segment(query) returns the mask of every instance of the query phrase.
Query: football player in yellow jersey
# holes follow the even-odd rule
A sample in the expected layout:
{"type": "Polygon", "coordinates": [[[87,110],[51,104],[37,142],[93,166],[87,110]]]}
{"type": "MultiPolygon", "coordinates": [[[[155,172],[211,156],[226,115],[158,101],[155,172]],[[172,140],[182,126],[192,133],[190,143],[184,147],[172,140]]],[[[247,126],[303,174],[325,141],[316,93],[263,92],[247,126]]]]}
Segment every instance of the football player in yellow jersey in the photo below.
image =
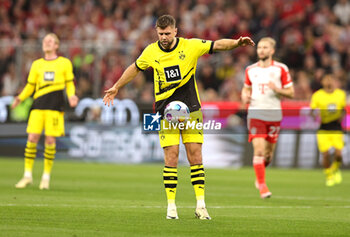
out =
{"type": "Polygon", "coordinates": [[[343,130],[341,124],[345,114],[346,100],[346,95],[345,91],[336,88],[336,80],[333,75],[328,74],[323,77],[322,82],[323,88],[317,91],[312,95],[311,104],[312,113],[314,117],[317,116],[316,108],[321,118],[321,124],[317,134],[318,148],[322,155],[323,161],[324,172],[326,176],[326,186],[332,186],[341,182],[342,178],[339,168],[342,162],[342,150],[344,146],[343,130]],[[334,148],[334,160],[332,164],[330,164],[330,152],[331,148],[334,148]]]}
{"type": "Polygon", "coordinates": [[[57,55],[57,51],[59,47],[59,40],[56,34],[50,33],[45,36],[42,42],[42,49],[44,53],[44,57],[34,61],[31,67],[26,85],[22,92],[15,99],[11,107],[14,108],[20,103],[33,94],[34,100],[29,117],[27,129],[28,138],[25,150],[25,160],[24,175],[22,179],[16,184],[16,188],[24,188],[33,183],[32,171],[37,151],[37,144],[44,129],[45,131],[44,169],[39,189],[49,189],[51,171],[56,151],[56,137],[64,136],[64,114],[63,110],[64,102],[64,92],[65,88],[70,106],[75,107],[78,102],[78,98],[75,94],[74,78],[72,65],[69,59],[57,55]]]}
{"type": "MultiPolygon", "coordinates": [[[[118,93],[119,89],[131,81],[139,72],[151,67],[154,69],[154,84],[156,111],[163,115],[164,108],[169,102],[177,100],[185,103],[191,112],[190,117],[197,117],[199,122],[202,118],[200,107],[200,101],[195,79],[195,73],[198,58],[202,55],[216,51],[222,51],[231,50],[239,46],[254,45],[254,42],[248,37],[241,37],[237,40],[231,39],[223,39],[213,42],[205,40],[180,38],[176,37],[177,31],[175,19],[169,15],[163,15],[157,19],[156,26],[156,30],[158,37],[158,41],[147,46],[137,60],[127,68],[121,77],[113,87],[107,90],[103,100],[107,106],[113,104],[113,100],[118,93]]],[[[163,177],[168,203],[167,214],[166,219],[178,219],[177,211],[175,203],[175,199],[177,182],[177,171],[180,134],[185,147],[188,160],[191,166],[191,181],[193,185],[197,201],[197,205],[195,213],[196,217],[200,219],[211,219],[205,206],[204,197],[204,186],[205,176],[202,161],[202,152],[203,134],[200,130],[196,133],[184,130],[183,131],[165,132],[161,129],[159,133],[161,146],[163,147],[164,153],[165,166],[163,172],[163,177]]]]}

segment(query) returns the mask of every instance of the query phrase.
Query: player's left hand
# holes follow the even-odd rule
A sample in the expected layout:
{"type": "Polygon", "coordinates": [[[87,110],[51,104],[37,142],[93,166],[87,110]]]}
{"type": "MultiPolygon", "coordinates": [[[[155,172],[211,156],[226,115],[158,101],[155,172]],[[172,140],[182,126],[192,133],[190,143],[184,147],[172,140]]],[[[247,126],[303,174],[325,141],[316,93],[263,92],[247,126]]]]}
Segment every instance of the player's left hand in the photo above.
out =
{"type": "Polygon", "coordinates": [[[104,92],[106,93],[103,99],[104,104],[108,106],[108,108],[111,104],[113,107],[114,103],[113,102],[115,97],[118,93],[119,90],[113,87],[109,89],[104,92]]]}
{"type": "Polygon", "coordinates": [[[16,108],[21,102],[18,96],[17,95],[14,99],[13,104],[12,102],[11,109],[12,109],[16,108]]]}
{"type": "Polygon", "coordinates": [[[251,46],[255,46],[255,44],[253,40],[249,37],[243,37],[241,36],[238,40],[238,45],[241,46],[245,46],[249,45],[251,46]]]}
{"type": "Polygon", "coordinates": [[[72,96],[68,98],[69,104],[70,106],[74,108],[75,107],[76,107],[79,101],[79,98],[75,95],[72,96]]]}

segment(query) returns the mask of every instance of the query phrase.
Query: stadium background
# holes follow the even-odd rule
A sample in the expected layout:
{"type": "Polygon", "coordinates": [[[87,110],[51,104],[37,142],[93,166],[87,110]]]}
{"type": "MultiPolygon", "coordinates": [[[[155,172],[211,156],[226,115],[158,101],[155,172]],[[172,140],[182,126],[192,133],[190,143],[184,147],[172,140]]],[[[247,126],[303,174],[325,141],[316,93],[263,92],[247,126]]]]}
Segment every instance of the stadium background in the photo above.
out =
{"type": "MultiPolygon", "coordinates": [[[[149,70],[140,74],[118,94],[119,105],[111,110],[102,107],[101,99],[103,91],[115,83],[126,67],[136,59],[146,45],[156,40],[154,25],[156,17],[167,12],[176,18],[179,31],[178,36],[191,38],[195,37],[211,40],[249,36],[256,42],[263,36],[271,36],[278,41],[275,59],[288,64],[295,85],[296,95],[292,101],[286,101],[286,109],[294,110],[295,115],[304,118],[294,127],[285,127],[278,146],[274,165],[284,167],[319,167],[319,155],[317,151],[314,130],[305,131],[305,125],[312,123],[304,114],[313,92],[320,88],[320,78],[326,73],[334,73],[339,79],[339,87],[350,93],[350,1],[272,0],[262,2],[257,0],[243,1],[204,0],[182,1],[141,1],[129,0],[121,1],[103,0],[99,1],[85,0],[68,1],[60,0],[51,1],[1,0],[0,5],[0,102],[0,155],[22,157],[25,141],[25,123],[31,100],[26,101],[17,111],[9,111],[9,105],[13,97],[23,89],[32,61],[42,56],[41,49],[41,39],[47,33],[52,31],[58,34],[61,40],[60,53],[72,60],[76,79],[77,94],[81,99],[79,109],[69,110],[66,114],[67,137],[59,139],[57,158],[109,162],[137,163],[142,162],[161,162],[163,158],[156,135],[148,136],[140,133],[142,113],[151,110],[153,101],[153,72],[149,70]]],[[[205,162],[210,166],[241,166],[250,164],[251,148],[246,141],[244,117],[240,112],[240,92],[243,85],[245,67],[256,60],[255,47],[245,47],[226,53],[220,53],[200,58],[196,74],[198,86],[202,102],[209,118],[235,111],[231,116],[223,116],[227,127],[223,136],[209,135],[204,147],[205,162]]],[[[348,146],[344,151],[344,164],[348,167],[350,163],[348,146]]],[[[182,149],[181,161],[185,163],[185,155],[182,149]]],[[[350,118],[349,114],[344,124],[346,128],[350,118]]],[[[350,139],[348,134],[346,140],[348,144],[350,139]]]]}

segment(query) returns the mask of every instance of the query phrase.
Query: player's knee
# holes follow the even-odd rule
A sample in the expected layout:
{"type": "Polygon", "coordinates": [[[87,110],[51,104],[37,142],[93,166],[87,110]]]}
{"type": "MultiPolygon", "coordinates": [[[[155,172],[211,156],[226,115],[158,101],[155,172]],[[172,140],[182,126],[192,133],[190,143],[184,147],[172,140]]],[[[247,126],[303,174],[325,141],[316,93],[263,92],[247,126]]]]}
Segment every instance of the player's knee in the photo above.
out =
{"type": "Polygon", "coordinates": [[[328,159],[329,157],[329,152],[327,151],[322,153],[322,157],[325,159],[328,159]]]}
{"type": "Polygon", "coordinates": [[[40,134],[36,134],[30,133],[32,134],[28,134],[28,141],[32,143],[38,143],[40,138],[40,134]]]}
{"type": "Polygon", "coordinates": [[[264,157],[265,155],[265,153],[263,149],[255,149],[254,152],[254,156],[264,157]]]}
{"type": "Polygon", "coordinates": [[[202,154],[200,149],[192,149],[194,150],[190,150],[187,155],[192,158],[201,157],[202,157],[202,154]]]}
{"type": "Polygon", "coordinates": [[[335,153],[334,159],[339,162],[342,162],[342,151],[340,150],[336,150],[335,153]]]}
{"type": "Polygon", "coordinates": [[[56,143],[56,138],[54,137],[46,136],[45,139],[45,144],[52,145],[56,143]]]}
{"type": "Polygon", "coordinates": [[[265,162],[264,160],[265,166],[266,167],[271,163],[272,159],[272,155],[270,154],[266,156],[265,157],[265,162]]]}
{"type": "Polygon", "coordinates": [[[202,163],[202,154],[201,147],[191,147],[191,149],[188,149],[187,152],[187,156],[189,161],[191,165],[200,164],[202,163]]]}
{"type": "Polygon", "coordinates": [[[164,150],[164,155],[165,163],[167,166],[176,167],[177,165],[179,153],[179,150],[175,147],[165,147],[164,150]]]}

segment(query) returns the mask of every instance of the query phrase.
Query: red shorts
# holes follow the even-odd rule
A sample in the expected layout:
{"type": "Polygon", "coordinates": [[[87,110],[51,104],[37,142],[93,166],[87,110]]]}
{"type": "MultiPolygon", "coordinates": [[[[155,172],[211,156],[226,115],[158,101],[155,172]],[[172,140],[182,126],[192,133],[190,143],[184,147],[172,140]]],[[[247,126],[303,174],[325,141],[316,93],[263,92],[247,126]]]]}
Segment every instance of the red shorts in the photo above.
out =
{"type": "Polygon", "coordinates": [[[271,143],[276,143],[278,139],[280,128],[280,121],[276,122],[277,121],[265,121],[257,119],[248,119],[248,123],[249,137],[248,141],[250,142],[255,138],[261,137],[271,143]]]}

